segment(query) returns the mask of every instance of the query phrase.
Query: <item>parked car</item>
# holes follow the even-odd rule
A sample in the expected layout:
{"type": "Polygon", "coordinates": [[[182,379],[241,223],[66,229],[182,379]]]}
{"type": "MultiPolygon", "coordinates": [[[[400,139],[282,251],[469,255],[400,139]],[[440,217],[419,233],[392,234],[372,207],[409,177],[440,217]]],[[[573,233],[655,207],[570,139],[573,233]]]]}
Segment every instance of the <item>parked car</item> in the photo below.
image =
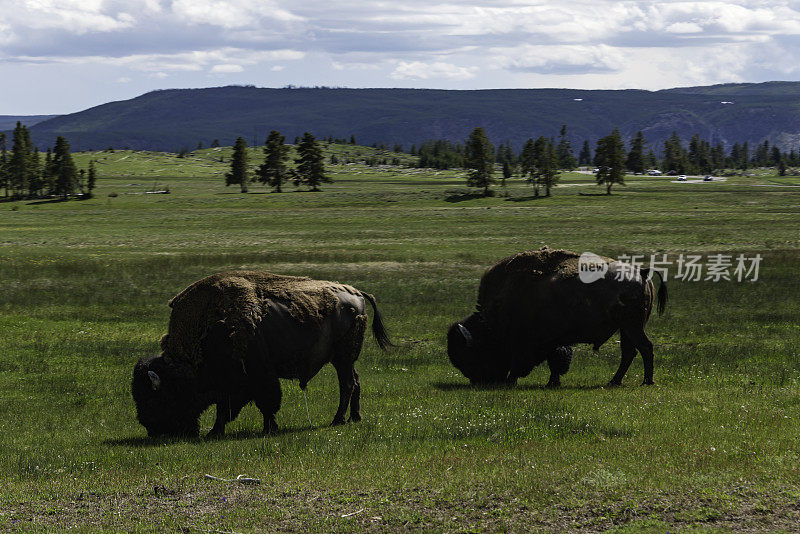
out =
{"type": "Polygon", "coordinates": [[[708,182],[713,181],[713,177],[710,175],[706,175],[703,179],[703,181],[708,182]]]}
{"type": "Polygon", "coordinates": [[[599,168],[594,168],[592,171],[593,174],[597,174],[599,172],[599,168]]]}
{"type": "Polygon", "coordinates": [[[655,169],[651,170],[649,170],[647,174],[653,176],[661,176],[662,174],[663,173],[659,170],[655,169]]]}
{"type": "Polygon", "coordinates": [[[685,175],[679,175],[677,179],[677,181],[687,181],[687,176],[685,175]]]}

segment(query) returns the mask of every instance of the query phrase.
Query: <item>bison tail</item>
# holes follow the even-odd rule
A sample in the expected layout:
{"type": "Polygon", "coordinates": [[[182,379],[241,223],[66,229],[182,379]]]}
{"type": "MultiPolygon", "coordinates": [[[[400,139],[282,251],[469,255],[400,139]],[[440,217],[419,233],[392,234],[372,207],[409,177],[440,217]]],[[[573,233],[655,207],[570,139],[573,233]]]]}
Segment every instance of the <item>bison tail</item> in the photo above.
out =
{"type": "Polygon", "coordinates": [[[372,325],[372,332],[378,344],[382,350],[386,350],[391,347],[395,346],[390,340],[382,319],[382,316],[377,306],[377,304],[373,296],[365,292],[361,292],[361,294],[371,305],[374,311],[374,315],[372,325]]]}
{"type": "MultiPolygon", "coordinates": [[[[652,274],[657,274],[660,280],[660,285],[657,294],[657,311],[659,316],[663,315],[665,311],[668,300],[668,292],[666,284],[660,271],[654,269],[652,274]]],[[[644,277],[648,277],[650,269],[642,269],[641,272],[644,277]]]]}

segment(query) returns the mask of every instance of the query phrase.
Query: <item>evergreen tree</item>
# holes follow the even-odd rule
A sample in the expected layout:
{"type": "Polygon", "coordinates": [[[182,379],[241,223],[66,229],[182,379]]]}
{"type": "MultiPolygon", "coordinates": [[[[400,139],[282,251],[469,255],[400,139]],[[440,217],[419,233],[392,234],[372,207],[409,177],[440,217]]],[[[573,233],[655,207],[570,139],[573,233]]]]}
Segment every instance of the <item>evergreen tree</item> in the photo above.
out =
{"type": "Polygon", "coordinates": [[[464,163],[465,168],[469,169],[468,173],[467,186],[472,187],[483,188],[485,197],[490,195],[490,185],[494,181],[492,176],[494,164],[494,149],[482,127],[477,127],[471,133],[466,143],[464,163]]]}
{"type": "Polygon", "coordinates": [[[582,148],[579,155],[579,165],[592,165],[592,154],[589,142],[588,140],[585,140],[582,148]]]}
{"type": "Polygon", "coordinates": [[[551,196],[550,188],[557,183],[559,175],[558,169],[561,168],[558,152],[552,140],[541,136],[537,142],[537,172],[539,183],[545,187],[545,197],[551,196]]]}
{"type": "Polygon", "coordinates": [[[719,143],[711,149],[711,163],[712,169],[721,169],[725,167],[725,150],[723,144],[719,143]]]}
{"type": "Polygon", "coordinates": [[[784,159],[778,146],[773,146],[768,164],[772,166],[778,166],[784,159]]]}
{"type": "Polygon", "coordinates": [[[88,192],[87,194],[90,199],[93,195],[93,190],[96,184],[96,171],[95,164],[94,160],[90,160],[89,165],[87,176],[87,188],[88,192]]]}
{"type": "Polygon", "coordinates": [[[65,199],[74,193],[77,182],[77,170],[71,155],[69,145],[64,137],[58,136],[55,143],[52,156],[52,162],[55,181],[55,193],[65,199]]]}
{"type": "Polygon", "coordinates": [[[741,149],[741,158],[739,164],[740,170],[747,170],[749,167],[749,145],[747,141],[745,141],[741,149]]]}
{"type": "Polygon", "coordinates": [[[0,131],[0,188],[5,188],[5,196],[8,197],[9,193],[9,179],[8,158],[6,140],[6,134],[0,131]]]}
{"type": "Polygon", "coordinates": [[[231,162],[230,171],[225,174],[226,186],[239,183],[242,193],[248,193],[248,183],[249,179],[248,175],[247,152],[247,143],[243,137],[237,137],[234,146],[231,162]]]}
{"type": "Polygon", "coordinates": [[[662,169],[666,172],[672,171],[679,174],[686,174],[688,165],[688,157],[681,143],[681,139],[674,131],[669,138],[664,143],[664,158],[662,162],[662,169]]]}
{"type": "Polygon", "coordinates": [[[538,186],[536,162],[536,153],[537,149],[536,144],[532,138],[529,138],[526,142],[520,155],[520,168],[522,175],[530,184],[534,186],[536,196],[538,196],[538,186]]]}
{"type": "Polygon", "coordinates": [[[607,191],[610,196],[612,187],[615,183],[624,184],[625,148],[619,131],[616,127],[611,134],[598,140],[594,162],[598,170],[596,177],[598,185],[605,184],[607,191]]]}
{"type": "Polygon", "coordinates": [[[506,180],[511,178],[512,176],[511,164],[505,159],[502,166],[502,187],[505,195],[506,187],[506,180]]]}
{"type": "Polygon", "coordinates": [[[626,162],[626,166],[629,171],[636,173],[644,173],[645,169],[645,156],[644,151],[646,143],[645,138],[640,130],[636,135],[632,142],[631,149],[627,156],[626,162]]]}
{"type": "Polygon", "coordinates": [[[572,147],[567,137],[567,129],[566,125],[562,125],[560,132],[560,135],[558,145],[556,149],[557,163],[558,168],[567,170],[571,170],[578,166],[578,162],[574,156],[572,147]]]}
{"type": "Polygon", "coordinates": [[[294,162],[297,164],[295,180],[297,184],[301,183],[311,187],[311,191],[319,191],[319,185],[322,183],[330,183],[332,180],[325,173],[324,162],[322,151],[312,134],[305,132],[297,148],[298,157],[294,162]]]}
{"type": "Polygon", "coordinates": [[[282,185],[287,179],[288,175],[287,166],[287,162],[289,155],[289,148],[285,143],[285,136],[281,135],[278,131],[272,130],[266,140],[264,149],[265,159],[263,163],[259,168],[257,172],[260,182],[271,187],[277,192],[281,192],[282,185]]]}
{"type": "Polygon", "coordinates": [[[9,159],[8,166],[8,180],[12,195],[18,197],[23,195],[28,188],[30,182],[32,177],[32,147],[29,130],[18,121],[12,135],[12,153],[9,159]]]}
{"type": "Polygon", "coordinates": [[[52,152],[50,148],[48,148],[46,153],[45,160],[42,170],[42,176],[43,186],[48,195],[52,195],[56,193],[56,174],[52,156],[52,152]]]}
{"type": "Polygon", "coordinates": [[[350,139],[350,141],[349,141],[351,145],[356,145],[356,140],[355,136],[351,134],[350,139]]]}
{"type": "Polygon", "coordinates": [[[220,143],[218,139],[214,139],[211,144],[211,148],[218,148],[220,145],[220,143]]]}
{"type": "Polygon", "coordinates": [[[778,175],[780,176],[784,176],[786,175],[787,167],[784,158],[781,157],[779,160],[777,167],[778,167],[778,175]]]}
{"type": "Polygon", "coordinates": [[[33,198],[40,196],[43,182],[42,177],[41,163],[38,148],[34,147],[31,157],[29,170],[28,191],[28,197],[33,198]]]}

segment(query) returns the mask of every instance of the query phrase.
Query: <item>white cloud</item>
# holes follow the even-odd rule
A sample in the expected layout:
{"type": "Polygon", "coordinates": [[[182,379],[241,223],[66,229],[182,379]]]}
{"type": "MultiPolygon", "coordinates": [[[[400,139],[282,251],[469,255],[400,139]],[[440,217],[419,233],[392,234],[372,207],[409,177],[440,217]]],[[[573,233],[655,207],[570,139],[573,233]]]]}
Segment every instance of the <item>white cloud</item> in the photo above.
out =
{"type": "Polygon", "coordinates": [[[118,83],[128,83],[132,81],[132,78],[128,77],[120,77],[116,79],[117,84],[118,83]]]}
{"type": "Polygon", "coordinates": [[[211,73],[236,73],[241,72],[245,69],[241,65],[233,64],[220,64],[214,65],[211,69],[211,73]]]}
{"type": "Polygon", "coordinates": [[[616,49],[606,45],[593,46],[579,45],[526,45],[512,48],[499,48],[491,50],[496,54],[492,62],[496,66],[516,71],[555,74],[583,74],[595,72],[612,72],[619,71],[624,65],[623,53],[616,49]]]}
{"type": "Polygon", "coordinates": [[[390,75],[391,79],[416,79],[420,80],[437,79],[441,79],[464,80],[474,78],[478,68],[476,67],[463,67],[443,62],[437,62],[427,63],[419,61],[405,62],[407,61],[401,61],[390,75]]]}

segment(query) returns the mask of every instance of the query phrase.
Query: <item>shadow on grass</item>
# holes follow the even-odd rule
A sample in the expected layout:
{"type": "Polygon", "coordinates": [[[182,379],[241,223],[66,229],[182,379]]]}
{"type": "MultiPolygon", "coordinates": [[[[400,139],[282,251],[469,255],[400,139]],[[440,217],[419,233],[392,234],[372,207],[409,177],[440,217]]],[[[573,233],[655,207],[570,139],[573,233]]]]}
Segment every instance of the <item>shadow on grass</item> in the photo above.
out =
{"type": "Polygon", "coordinates": [[[505,201],[514,202],[522,202],[542,200],[544,199],[551,198],[543,195],[538,196],[532,195],[526,195],[528,196],[516,197],[509,197],[504,199],[505,201]]]}
{"type": "Polygon", "coordinates": [[[103,445],[113,446],[134,447],[146,448],[178,443],[199,443],[219,441],[237,441],[261,438],[267,438],[318,430],[322,428],[327,428],[327,425],[320,427],[310,427],[306,426],[298,427],[288,427],[282,428],[275,432],[269,434],[265,434],[260,431],[248,430],[241,430],[233,432],[228,432],[222,436],[211,436],[205,435],[201,437],[192,436],[180,437],[159,437],[135,436],[120,438],[107,439],[103,441],[103,445]]]}
{"type": "Polygon", "coordinates": [[[504,384],[497,384],[475,385],[469,383],[459,382],[440,382],[432,383],[433,387],[441,391],[454,391],[477,390],[481,391],[500,390],[512,390],[529,391],[534,390],[549,391],[568,390],[572,391],[587,390],[596,390],[603,389],[606,385],[584,385],[580,386],[576,385],[562,385],[556,388],[550,388],[543,384],[533,384],[529,383],[523,384],[519,384],[512,386],[504,384]]]}
{"type": "Polygon", "coordinates": [[[451,194],[445,197],[445,202],[453,203],[471,200],[485,198],[485,195],[482,193],[458,193],[456,194],[451,194]]]}
{"type": "Polygon", "coordinates": [[[43,199],[27,202],[26,205],[36,205],[51,204],[67,202],[71,199],[57,198],[53,198],[51,199],[43,199]]]}
{"type": "Polygon", "coordinates": [[[602,197],[609,197],[614,195],[610,195],[605,193],[593,193],[579,192],[578,195],[581,196],[602,197]]]}

